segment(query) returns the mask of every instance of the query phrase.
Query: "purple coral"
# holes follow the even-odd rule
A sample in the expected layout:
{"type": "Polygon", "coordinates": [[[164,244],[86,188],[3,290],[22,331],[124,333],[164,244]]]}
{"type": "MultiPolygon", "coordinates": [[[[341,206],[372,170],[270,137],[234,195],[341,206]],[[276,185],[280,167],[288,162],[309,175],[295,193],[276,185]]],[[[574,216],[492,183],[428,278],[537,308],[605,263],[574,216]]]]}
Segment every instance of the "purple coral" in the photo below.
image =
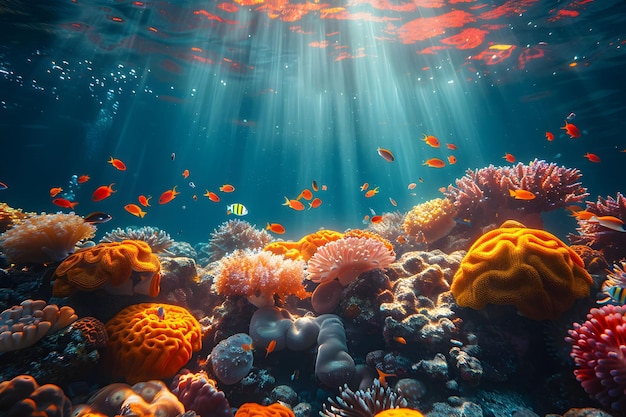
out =
{"type": "Polygon", "coordinates": [[[209,378],[205,372],[201,371],[196,373],[191,373],[188,369],[183,369],[174,378],[170,386],[172,391],[185,407],[186,410],[194,410],[199,417],[232,417],[232,413],[228,401],[223,392],[217,389],[215,381],[209,378]]]}
{"type": "MultiPolygon", "coordinates": [[[[577,234],[569,234],[568,239],[573,244],[586,245],[594,249],[602,252],[607,262],[612,263],[618,262],[623,257],[626,252],[626,233],[610,229],[603,226],[598,223],[578,218],[577,234]]],[[[618,192],[615,198],[609,196],[605,199],[599,196],[596,202],[586,201],[586,211],[593,213],[596,217],[607,216],[612,216],[622,220],[626,219],[626,197],[618,192]]]]}

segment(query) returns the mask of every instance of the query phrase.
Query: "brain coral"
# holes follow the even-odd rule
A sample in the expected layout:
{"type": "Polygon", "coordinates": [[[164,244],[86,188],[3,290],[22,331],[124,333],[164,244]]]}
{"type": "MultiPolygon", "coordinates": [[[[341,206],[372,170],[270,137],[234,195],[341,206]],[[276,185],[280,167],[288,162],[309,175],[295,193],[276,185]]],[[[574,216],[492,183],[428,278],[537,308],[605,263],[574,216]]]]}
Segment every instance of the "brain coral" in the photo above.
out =
{"type": "Polygon", "coordinates": [[[56,213],[58,214],[40,214],[25,219],[15,225],[0,236],[0,247],[9,262],[20,264],[41,263],[61,261],[74,251],[76,243],[81,240],[93,237],[95,230],[94,226],[85,222],[83,218],[74,214],[56,213]]]}
{"type": "Polygon", "coordinates": [[[240,406],[235,415],[237,417],[294,417],[294,413],[288,408],[278,403],[273,404],[265,406],[255,403],[245,403],[240,406]]]}
{"type": "Polygon", "coordinates": [[[453,279],[451,290],[459,306],[482,309],[488,304],[501,304],[514,305],[521,314],[534,320],[554,319],[571,307],[575,299],[589,296],[592,279],[585,270],[583,262],[577,254],[555,236],[543,230],[525,228],[522,224],[514,221],[506,221],[501,227],[485,234],[475,241],[464,258],[453,279]]]}
{"type": "Polygon", "coordinates": [[[330,242],[340,239],[344,237],[342,233],[330,230],[320,230],[316,232],[305,236],[296,242],[284,241],[280,241],[271,243],[264,248],[264,250],[281,255],[287,258],[295,260],[302,260],[307,261],[312,257],[319,247],[323,246],[330,242]]]}
{"type": "Polygon", "coordinates": [[[143,303],[126,307],[105,325],[109,337],[107,355],[112,366],[110,368],[116,376],[124,377],[131,383],[153,379],[171,378],[190,360],[193,352],[200,350],[202,345],[200,324],[188,311],[181,307],[167,304],[143,303]]]}
{"type": "Polygon", "coordinates": [[[451,199],[447,198],[445,199],[437,198],[415,206],[406,214],[403,224],[403,228],[406,235],[419,243],[421,242],[432,243],[445,236],[453,229],[456,224],[454,218],[456,214],[456,210],[451,199]]]}
{"type": "Polygon", "coordinates": [[[142,241],[125,240],[121,242],[101,243],[95,246],[80,250],[65,259],[57,268],[54,274],[53,294],[60,297],[67,296],[79,290],[90,291],[103,287],[109,292],[116,294],[143,294],[155,297],[159,293],[160,273],[160,263],[158,257],[152,253],[149,245],[142,241]]]}

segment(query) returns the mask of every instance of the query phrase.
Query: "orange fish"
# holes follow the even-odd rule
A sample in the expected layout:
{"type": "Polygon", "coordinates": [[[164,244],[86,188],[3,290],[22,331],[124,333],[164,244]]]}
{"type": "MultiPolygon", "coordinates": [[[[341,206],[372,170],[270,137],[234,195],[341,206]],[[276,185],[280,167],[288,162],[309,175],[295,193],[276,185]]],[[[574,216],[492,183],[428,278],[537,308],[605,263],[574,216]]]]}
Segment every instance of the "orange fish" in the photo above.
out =
{"type": "Polygon", "coordinates": [[[395,207],[397,207],[397,203],[393,198],[389,197],[389,200],[391,204],[395,207]]]}
{"type": "Polygon", "coordinates": [[[266,348],[266,353],[265,357],[267,358],[268,355],[272,352],[273,352],[276,346],[276,340],[274,339],[272,340],[271,340],[266,348]]]}
{"type": "Polygon", "coordinates": [[[437,168],[442,168],[445,166],[445,162],[442,160],[438,158],[431,158],[423,163],[423,165],[426,165],[430,167],[437,168]]]}
{"type": "Polygon", "coordinates": [[[187,169],[185,169],[182,174],[182,175],[185,179],[188,178],[189,174],[189,170],[187,169]]]}
{"type": "Polygon", "coordinates": [[[52,203],[60,207],[74,209],[75,206],[80,203],[70,201],[64,198],[57,198],[53,200],[52,199],[52,203]]]}
{"type": "Polygon", "coordinates": [[[220,192],[221,191],[227,193],[233,192],[235,189],[236,188],[232,185],[228,184],[225,184],[219,187],[220,192]]]}
{"type": "Polygon", "coordinates": [[[54,187],[49,190],[50,196],[51,197],[56,197],[59,193],[63,191],[64,190],[60,187],[54,187]]]}
{"type": "Polygon", "coordinates": [[[612,230],[622,232],[626,232],[626,227],[624,226],[624,222],[620,219],[614,216],[602,216],[598,217],[594,216],[587,221],[590,223],[595,223],[599,224],[604,227],[608,228],[612,230]]]}
{"type": "Polygon", "coordinates": [[[322,204],[322,200],[321,199],[316,197],[309,203],[309,209],[313,208],[317,208],[322,204]]]}
{"type": "Polygon", "coordinates": [[[373,189],[368,190],[364,195],[366,198],[370,198],[379,193],[378,189],[380,188],[378,186],[373,189]]]}
{"type": "Polygon", "coordinates": [[[149,201],[152,197],[151,196],[147,197],[143,195],[140,195],[138,198],[139,203],[143,206],[146,207],[150,207],[149,201]]]}
{"type": "Polygon", "coordinates": [[[503,157],[506,161],[510,163],[514,163],[516,160],[515,156],[509,153],[505,153],[505,155],[503,157]]]}
{"type": "Polygon", "coordinates": [[[128,204],[124,206],[124,209],[129,213],[135,216],[143,218],[145,216],[146,212],[141,209],[141,207],[135,204],[128,204]]]}
{"type": "Polygon", "coordinates": [[[548,131],[545,134],[546,139],[549,141],[553,141],[554,139],[554,134],[548,131]]]}
{"type": "Polygon", "coordinates": [[[269,230],[277,234],[284,234],[286,230],[285,229],[281,224],[275,223],[269,223],[268,221],[266,228],[266,230],[269,230]]]}
{"type": "Polygon", "coordinates": [[[580,220],[588,220],[596,216],[595,214],[586,210],[579,210],[575,212],[572,212],[572,216],[580,220]]]}
{"type": "Polygon", "coordinates": [[[311,189],[312,187],[313,191],[318,192],[319,190],[318,184],[317,184],[316,180],[313,180],[311,185],[311,189]]]}
{"type": "Polygon", "coordinates": [[[395,374],[387,373],[384,372],[377,368],[376,369],[376,370],[378,374],[378,378],[380,382],[381,386],[387,386],[386,378],[389,377],[396,376],[395,374]]]}
{"type": "Polygon", "coordinates": [[[220,197],[216,194],[215,193],[208,190],[205,190],[205,193],[202,195],[208,197],[211,201],[216,202],[216,203],[220,201],[220,197]]]}
{"type": "Polygon", "coordinates": [[[514,199],[523,200],[531,200],[536,198],[535,194],[527,190],[522,189],[518,189],[514,190],[509,189],[509,192],[510,196],[516,198],[514,199]]]}
{"type": "Polygon", "coordinates": [[[308,201],[312,199],[313,197],[313,196],[312,192],[308,189],[304,189],[296,199],[299,200],[302,198],[303,198],[308,201]]]}
{"type": "Polygon", "coordinates": [[[449,164],[452,165],[456,163],[457,161],[456,157],[453,155],[449,155],[447,158],[449,164]]]}
{"type": "Polygon", "coordinates": [[[383,216],[381,215],[375,215],[370,218],[371,223],[377,224],[382,222],[383,220],[383,216]]]}
{"type": "Polygon", "coordinates": [[[457,150],[457,146],[451,143],[447,143],[446,146],[449,150],[457,150]]]}
{"type": "Polygon", "coordinates": [[[378,147],[377,150],[378,155],[382,157],[384,159],[389,162],[394,162],[395,158],[391,151],[390,151],[386,149],[378,147]]]}
{"type": "Polygon", "coordinates": [[[601,161],[601,159],[595,154],[591,153],[587,153],[583,156],[586,158],[591,162],[598,163],[602,162],[601,161]]]}
{"type": "Polygon", "coordinates": [[[579,129],[575,125],[570,123],[569,124],[567,120],[565,120],[565,126],[561,127],[561,129],[565,130],[568,135],[572,138],[577,138],[581,137],[581,133],[579,129]]]}
{"type": "Polygon", "coordinates": [[[291,200],[286,197],[285,198],[285,203],[281,204],[287,206],[297,211],[305,210],[304,209],[305,207],[303,203],[297,200],[291,199],[291,200]]]}
{"type": "Polygon", "coordinates": [[[180,193],[176,191],[176,189],[177,185],[172,188],[174,189],[168,190],[162,193],[159,199],[159,204],[165,204],[171,202],[176,196],[180,194],[180,193]]]}
{"type": "Polygon", "coordinates": [[[81,175],[77,180],[78,183],[84,183],[88,181],[89,181],[90,177],[91,176],[85,175],[81,175]]]}
{"type": "Polygon", "coordinates": [[[440,147],[440,143],[438,139],[434,136],[423,134],[423,141],[427,143],[429,145],[434,148],[438,148],[440,147]]]}
{"type": "Polygon", "coordinates": [[[407,343],[406,339],[404,337],[400,336],[397,336],[393,338],[393,340],[401,344],[402,344],[406,345],[407,343]]]}
{"type": "Polygon", "coordinates": [[[100,201],[107,198],[111,196],[112,193],[117,192],[111,188],[114,184],[115,183],[111,183],[109,186],[103,185],[99,187],[93,192],[92,197],[92,201],[96,201],[94,202],[100,201]]]}
{"type": "Polygon", "coordinates": [[[369,185],[366,181],[365,183],[362,184],[360,188],[360,191],[364,191],[368,189],[369,185]]]}
{"type": "Polygon", "coordinates": [[[409,189],[407,190],[413,190],[416,186],[417,184],[413,182],[413,183],[408,184],[407,188],[409,189]]]}
{"type": "Polygon", "coordinates": [[[252,343],[244,343],[246,344],[242,344],[242,346],[241,346],[244,351],[249,352],[253,350],[253,348],[252,343]]]}
{"type": "Polygon", "coordinates": [[[125,171],[127,169],[125,164],[121,160],[114,158],[111,156],[109,161],[107,162],[111,164],[115,167],[115,168],[121,171],[125,171]]]}

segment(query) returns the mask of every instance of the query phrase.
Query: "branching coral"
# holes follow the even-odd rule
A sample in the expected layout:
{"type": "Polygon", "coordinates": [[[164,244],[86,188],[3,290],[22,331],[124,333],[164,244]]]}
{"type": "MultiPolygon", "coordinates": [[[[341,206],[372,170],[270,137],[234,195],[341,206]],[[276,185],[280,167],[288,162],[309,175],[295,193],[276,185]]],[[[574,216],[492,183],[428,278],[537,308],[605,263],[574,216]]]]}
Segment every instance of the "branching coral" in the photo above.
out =
{"type": "Polygon", "coordinates": [[[32,376],[26,375],[20,375],[8,381],[4,381],[0,383],[0,412],[3,416],[10,417],[46,417],[69,416],[72,412],[72,406],[70,401],[64,394],[61,388],[52,384],[47,384],[40,386],[32,376]]]}
{"type": "Polygon", "coordinates": [[[574,372],[576,378],[588,394],[603,405],[621,414],[626,413],[626,306],[619,306],[607,305],[600,308],[592,308],[587,316],[587,321],[582,324],[574,323],[574,328],[568,331],[569,335],[565,340],[573,345],[571,355],[575,362],[577,368],[574,372]]]}
{"type": "Polygon", "coordinates": [[[428,243],[432,243],[446,236],[456,225],[455,217],[457,211],[453,204],[451,199],[443,199],[437,198],[415,206],[406,214],[403,224],[403,228],[406,236],[410,238],[415,242],[420,243],[424,242],[428,243]]]}
{"type": "Polygon", "coordinates": [[[373,384],[370,388],[353,391],[346,386],[340,387],[340,392],[336,399],[328,398],[328,405],[324,404],[319,416],[326,417],[372,417],[385,410],[398,408],[407,407],[407,402],[404,398],[399,396],[390,388],[386,386],[383,387],[378,379],[375,379],[373,384]]]}
{"type": "Polygon", "coordinates": [[[514,305],[521,314],[534,320],[555,319],[562,313],[570,308],[576,299],[589,296],[592,279],[584,268],[584,263],[577,254],[555,236],[543,230],[526,228],[518,222],[506,221],[502,226],[483,235],[472,245],[455,275],[451,286],[451,290],[459,306],[482,309],[488,304],[499,304],[514,305]]]}
{"type": "Polygon", "coordinates": [[[200,350],[202,345],[200,324],[186,309],[177,306],[164,304],[143,303],[129,306],[121,311],[112,319],[105,324],[109,338],[107,354],[111,369],[116,376],[124,376],[128,382],[134,382],[172,377],[188,362],[194,352],[200,350]]]}
{"type": "Polygon", "coordinates": [[[304,263],[300,261],[294,261],[266,251],[254,252],[240,250],[221,259],[219,266],[219,273],[214,284],[218,293],[229,296],[245,296],[252,304],[259,306],[274,305],[274,296],[285,297],[293,294],[303,300],[308,294],[303,287],[304,271],[304,263]]]}
{"type": "Polygon", "coordinates": [[[99,243],[104,243],[121,242],[125,240],[138,240],[147,243],[150,247],[153,253],[158,253],[166,251],[174,242],[168,233],[157,228],[148,226],[144,226],[139,228],[127,227],[125,229],[117,228],[105,234],[99,243]]]}
{"type": "Polygon", "coordinates": [[[0,237],[0,247],[9,262],[20,264],[31,264],[61,261],[74,251],[75,246],[80,240],[92,238],[96,230],[94,226],[85,222],[83,218],[74,214],[56,213],[58,214],[40,214],[24,219],[5,232],[0,237]]]}
{"type": "MultiPolygon", "coordinates": [[[[602,251],[608,263],[613,263],[622,259],[626,254],[626,233],[623,231],[617,231],[606,227],[595,221],[586,220],[582,215],[577,217],[578,226],[577,230],[579,234],[569,234],[568,239],[573,244],[587,245],[594,249],[602,251]]],[[[596,202],[586,201],[586,211],[592,213],[597,217],[608,216],[612,216],[625,221],[626,219],[626,197],[618,192],[615,198],[609,196],[605,199],[599,196],[596,202]]]]}
{"type": "Polygon", "coordinates": [[[209,261],[212,262],[219,260],[227,254],[231,253],[237,250],[259,250],[271,242],[274,238],[264,230],[257,229],[252,225],[244,220],[234,219],[223,223],[215,230],[211,234],[209,241],[209,261]]]}
{"type": "Polygon", "coordinates": [[[54,332],[69,325],[78,318],[71,307],[64,306],[60,308],[53,304],[48,304],[43,300],[25,300],[19,305],[3,311],[0,315],[0,352],[4,352],[21,349],[31,346],[50,332],[54,332]]]}
{"type": "Polygon", "coordinates": [[[468,170],[465,176],[456,180],[456,186],[449,185],[444,194],[453,200],[459,217],[480,227],[490,224],[497,215],[502,219],[511,218],[553,210],[571,204],[580,202],[589,195],[579,181],[582,175],[578,169],[559,166],[557,164],[535,159],[527,165],[520,163],[514,166],[496,167],[492,165],[474,171],[468,170]],[[509,190],[523,189],[534,194],[535,198],[530,200],[520,200],[510,197],[509,190]]]}
{"type": "Polygon", "coordinates": [[[269,251],[273,253],[278,254],[290,259],[307,261],[312,257],[319,247],[323,246],[330,242],[343,238],[343,234],[340,232],[323,229],[311,234],[306,235],[297,242],[287,241],[281,241],[273,242],[266,246],[265,246],[264,250],[269,251]]]}
{"type": "Polygon", "coordinates": [[[65,259],[56,269],[53,278],[54,278],[53,295],[62,297],[70,295],[79,290],[84,291],[92,291],[103,287],[109,292],[115,294],[144,294],[154,297],[159,294],[160,272],[160,263],[158,257],[153,254],[148,244],[142,241],[126,240],[121,242],[101,243],[95,246],[80,250],[65,259]]]}

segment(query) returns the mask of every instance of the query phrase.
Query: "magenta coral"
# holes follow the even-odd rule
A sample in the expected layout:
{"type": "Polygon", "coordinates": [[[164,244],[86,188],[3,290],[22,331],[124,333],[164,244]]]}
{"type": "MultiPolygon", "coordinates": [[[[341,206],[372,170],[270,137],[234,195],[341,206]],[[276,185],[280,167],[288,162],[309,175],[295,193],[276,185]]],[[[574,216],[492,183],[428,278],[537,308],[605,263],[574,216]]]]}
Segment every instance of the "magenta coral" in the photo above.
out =
{"type": "Polygon", "coordinates": [[[41,214],[30,217],[15,225],[0,236],[0,245],[4,254],[9,262],[20,264],[31,264],[61,261],[74,251],[76,243],[84,239],[89,239],[95,235],[95,226],[85,222],[83,218],[74,214],[56,213],[58,214],[41,214]]]}
{"type": "Polygon", "coordinates": [[[587,317],[587,321],[582,324],[574,323],[574,328],[568,331],[569,335],[565,340],[573,345],[571,355],[578,369],[574,371],[576,378],[588,394],[603,405],[621,413],[626,413],[626,306],[619,306],[607,305],[600,308],[592,308],[587,317]]]}
{"type": "MultiPolygon", "coordinates": [[[[568,239],[573,244],[586,245],[596,250],[601,251],[608,262],[616,262],[623,258],[626,253],[626,233],[610,229],[603,226],[596,222],[586,220],[581,217],[577,218],[578,223],[577,234],[569,234],[568,239]]],[[[612,216],[622,220],[626,220],[626,197],[618,192],[615,198],[609,196],[605,199],[599,196],[596,202],[586,201],[586,211],[593,213],[596,217],[607,216],[612,216]]]]}

